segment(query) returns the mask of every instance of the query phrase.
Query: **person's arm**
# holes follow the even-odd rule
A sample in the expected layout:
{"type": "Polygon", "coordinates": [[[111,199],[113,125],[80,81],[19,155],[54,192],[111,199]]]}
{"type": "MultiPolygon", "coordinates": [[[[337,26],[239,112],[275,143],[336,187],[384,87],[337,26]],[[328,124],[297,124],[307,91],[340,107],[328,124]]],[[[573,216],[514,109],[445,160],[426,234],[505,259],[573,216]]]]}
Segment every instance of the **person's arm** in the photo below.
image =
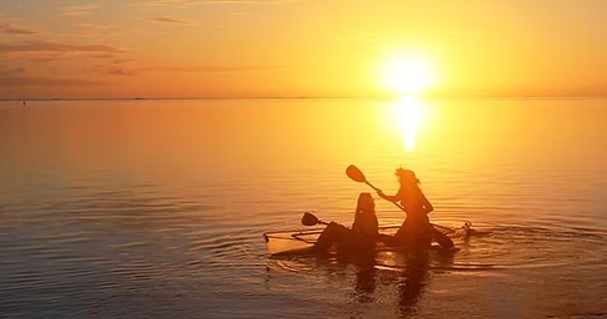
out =
{"type": "Polygon", "coordinates": [[[381,190],[378,189],[377,192],[378,196],[379,196],[384,199],[393,202],[397,202],[400,198],[400,189],[399,191],[396,195],[392,195],[394,196],[384,194],[381,190]]]}
{"type": "Polygon", "coordinates": [[[434,209],[434,208],[427,198],[425,196],[421,191],[421,189],[419,193],[420,195],[421,203],[424,210],[424,213],[427,214],[433,211],[434,209]]]}

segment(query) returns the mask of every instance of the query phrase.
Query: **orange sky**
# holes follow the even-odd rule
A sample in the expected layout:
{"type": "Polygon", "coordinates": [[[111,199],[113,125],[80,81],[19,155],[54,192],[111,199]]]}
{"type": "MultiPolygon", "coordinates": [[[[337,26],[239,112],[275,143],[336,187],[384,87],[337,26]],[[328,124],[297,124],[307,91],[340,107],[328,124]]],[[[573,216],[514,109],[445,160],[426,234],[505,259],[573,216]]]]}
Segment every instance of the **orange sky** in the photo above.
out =
{"type": "Polygon", "coordinates": [[[437,73],[435,86],[427,93],[438,95],[535,95],[554,96],[577,95],[607,95],[607,0],[464,1],[426,0],[361,1],[343,0],[109,0],[102,1],[60,0],[20,1],[0,0],[0,98],[41,97],[234,97],[257,96],[373,96],[387,93],[378,75],[385,58],[398,51],[414,51],[425,56],[437,73]]]}

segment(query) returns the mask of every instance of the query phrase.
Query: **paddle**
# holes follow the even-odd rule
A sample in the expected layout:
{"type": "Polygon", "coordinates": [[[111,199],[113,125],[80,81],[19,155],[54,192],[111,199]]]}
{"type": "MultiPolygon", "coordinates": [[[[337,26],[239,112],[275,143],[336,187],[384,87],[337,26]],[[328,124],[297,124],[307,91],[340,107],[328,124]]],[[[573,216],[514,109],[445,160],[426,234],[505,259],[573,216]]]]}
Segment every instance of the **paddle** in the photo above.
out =
{"type": "Polygon", "coordinates": [[[314,226],[320,224],[327,225],[329,224],[318,219],[315,215],[310,212],[305,212],[302,217],[301,222],[303,225],[308,226],[314,226]]]}
{"type": "MultiPolygon", "coordinates": [[[[380,190],[368,182],[362,171],[355,166],[351,165],[347,167],[346,172],[347,176],[354,181],[367,184],[370,187],[376,191],[380,190]]],[[[445,248],[450,249],[454,247],[454,245],[451,239],[433,227],[432,228],[433,235],[436,241],[441,247],[445,248]]],[[[406,212],[404,208],[400,204],[396,202],[392,202],[393,204],[404,212],[406,212]]]]}

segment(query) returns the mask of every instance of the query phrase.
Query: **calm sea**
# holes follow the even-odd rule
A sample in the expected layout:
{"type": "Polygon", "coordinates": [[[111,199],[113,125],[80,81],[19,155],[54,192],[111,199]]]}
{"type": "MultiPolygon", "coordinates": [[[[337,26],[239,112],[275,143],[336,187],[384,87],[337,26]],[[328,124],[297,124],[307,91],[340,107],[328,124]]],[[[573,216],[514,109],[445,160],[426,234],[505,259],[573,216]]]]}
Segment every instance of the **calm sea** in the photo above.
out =
{"type": "MultiPolygon", "coordinates": [[[[269,100],[125,101],[31,102],[26,105],[0,102],[0,318],[579,318],[607,318],[607,100],[533,100],[389,101],[342,99],[269,100]],[[269,256],[261,234],[267,230],[298,229],[302,211],[313,210],[323,219],[350,224],[357,195],[369,189],[348,179],[344,172],[348,164],[356,164],[374,184],[389,193],[398,189],[393,170],[403,165],[416,171],[423,189],[436,208],[431,217],[435,222],[458,225],[462,220],[472,221],[474,231],[469,238],[456,242],[461,250],[450,257],[432,253],[418,261],[397,252],[390,256],[393,267],[342,260],[297,256],[278,258],[269,256]]],[[[382,224],[399,223],[404,215],[378,199],[378,215],[382,224]]]]}

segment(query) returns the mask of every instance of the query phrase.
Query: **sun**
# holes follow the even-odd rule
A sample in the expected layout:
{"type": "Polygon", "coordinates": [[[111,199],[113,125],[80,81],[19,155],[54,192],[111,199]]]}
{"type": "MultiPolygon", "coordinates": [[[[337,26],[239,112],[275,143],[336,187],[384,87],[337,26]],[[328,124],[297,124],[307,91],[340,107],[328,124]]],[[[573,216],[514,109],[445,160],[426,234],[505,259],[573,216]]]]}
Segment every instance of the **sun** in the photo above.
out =
{"type": "Polygon", "coordinates": [[[381,83],[384,88],[400,95],[415,95],[427,89],[436,83],[436,79],[435,72],[427,56],[421,54],[411,53],[400,53],[387,58],[381,68],[381,83]]]}

